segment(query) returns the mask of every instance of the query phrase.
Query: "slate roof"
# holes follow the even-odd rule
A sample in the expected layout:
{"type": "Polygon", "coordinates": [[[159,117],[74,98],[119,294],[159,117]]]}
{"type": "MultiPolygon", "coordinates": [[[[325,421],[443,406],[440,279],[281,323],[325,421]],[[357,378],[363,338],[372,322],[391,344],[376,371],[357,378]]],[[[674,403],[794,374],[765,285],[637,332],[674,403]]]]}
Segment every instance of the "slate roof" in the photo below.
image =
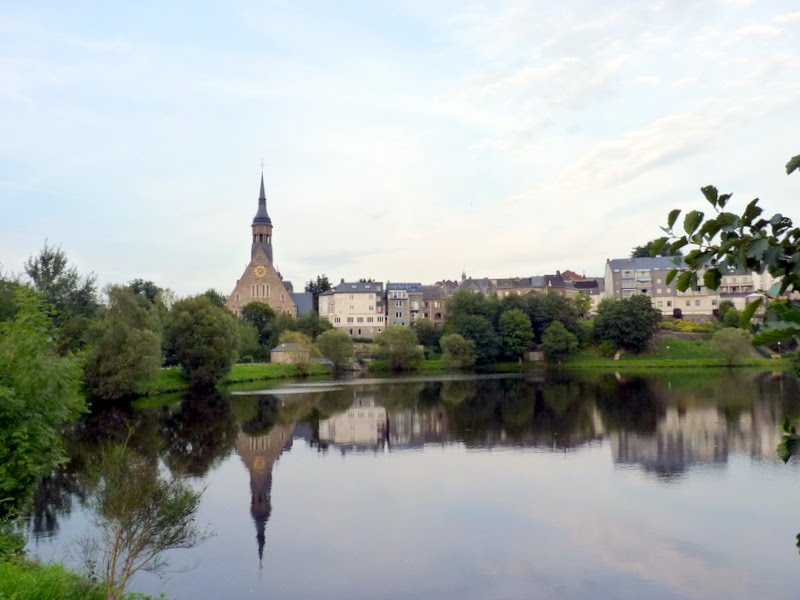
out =
{"type": "Polygon", "coordinates": [[[534,287],[531,282],[532,278],[530,277],[515,277],[511,278],[499,278],[494,280],[497,289],[507,289],[530,288],[534,287]]]}
{"type": "Polygon", "coordinates": [[[683,259],[679,257],[640,257],[638,258],[613,259],[607,260],[607,265],[613,270],[617,269],[622,270],[646,270],[650,269],[659,270],[669,270],[683,266],[683,259]],[[672,262],[677,258],[679,263],[672,262]]]}
{"type": "Polygon", "coordinates": [[[264,186],[263,173],[261,174],[260,193],[258,203],[258,209],[253,221],[252,225],[273,225],[267,212],[264,186]]]}
{"type": "Polygon", "coordinates": [[[469,278],[462,281],[457,287],[456,292],[466,290],[481,293],[485,295],[492,295],[494,292],[494,287],[491,281],[487,278],[475,279],[469,278]]]}
{"type": "Polygon", "coordinates": [[[379,293],[383,291],[383,286],[382,282],[342,282],[333,288],[336,293],[379,293]]]}
{"type": "Polygon", "coordinates": [[[442,300],[446,299],[447,295],[446,290],[442,286],[434,285],[423,285],[422,288],[423,296],[423,300],[442,300]]]}
{"type": "Polygon", "coordinates": [[[423,287],[421,283],[403,283],[387,282],[386,289],[388,291],[393,290],[397,290],[411,292],[423,292],[423,287]]]}
{"type": "Polygon", "coordinates": [[[308,352],[308,349],[298,343],[282,343],[275,347],[271,352],[308,352]]]}
{"type": "Polygon", "coordinates": [[[290,295],[297,308],[297,316],[299,317],[314,313],[313,304],[313,294],[310,292],[290,292],[290,295]]]}

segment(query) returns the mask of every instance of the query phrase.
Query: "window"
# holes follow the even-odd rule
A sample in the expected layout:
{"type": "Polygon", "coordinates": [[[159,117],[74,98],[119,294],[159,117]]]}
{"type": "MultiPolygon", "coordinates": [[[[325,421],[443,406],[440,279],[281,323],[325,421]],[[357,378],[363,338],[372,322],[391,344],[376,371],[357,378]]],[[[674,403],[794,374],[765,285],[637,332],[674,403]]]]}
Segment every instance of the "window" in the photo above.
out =
{"type": "Polygon", "coordinates": [[[657,290],[657,294],[660,294],[658,295],[662,294],[662,288],[658,288],[657,290]]]}
{"type": "Polygon", "coordinates": [[[360,329],[358,329],[358,335],[360,336],[362,332],[362,330],[360,329]]]}
{"type": "Polygon", "coordinates": [[[364,318],[362,317],[358,317],[357,320],[358,323],[362,323],[364,322],[364,318]]]}
{"type": "Polygon", "coordinates": [[[662,282],[661,278],[657,278],[656,281],[657,284],[661,284],[662,282]]]}
{"type": "Polygon", "coordinates": [[[700,306],[700,300],[695,300],[695,306],[700,306]]]}
{"type": "Polygon", "coordinates": [[[348,323],[352,323],[353,321],[353,317],[347,317],[347,321],[348,323]]]}
{"type": "Polygon", "coordinates": [[[667,301],[667,307],[672,307],[672,301],[667,301]]]}
{"type": "Polygon", "coordinates": [[[395,314],[395,318],[402,318],[402,312],[396,311],[395,314]]]}
{"type": "Polygon", "coordinates": [[[373,317],[367,317],[367,321],[368,323],[372,323],[373,321],[373,317]]]}
{"type": "Polygon", "coordinates": [[[434,308],[439,308],[440,306],[440,305],[439,301],[435,301],[434,304],[434,308]]]}
{"type": "Polygon", "coordinates": [[[717,306],[717,299],[712,299],[711,302],[712,306],[717,306]]]}
{"type": "Polygon", "coordinates": [[[690,300],[686,300],[685,303],[687,307],[692,305],[690,300]]]}
{"type": "Polygon", "coordinates": [[[350,300],[354,300],[354,295],[352,294],[350,294],[350,300]]]}
{"type": "Polygon", "coordinates": [[[402,300],[396,300],[395,303],[395,307],[402,307],[402,300]]]}
{"type": "Polygon", "coordinates": [[[384,318],[383,316],[378,316],[377,319],[378,322],[381,323],[383,322],[384,318]]]}

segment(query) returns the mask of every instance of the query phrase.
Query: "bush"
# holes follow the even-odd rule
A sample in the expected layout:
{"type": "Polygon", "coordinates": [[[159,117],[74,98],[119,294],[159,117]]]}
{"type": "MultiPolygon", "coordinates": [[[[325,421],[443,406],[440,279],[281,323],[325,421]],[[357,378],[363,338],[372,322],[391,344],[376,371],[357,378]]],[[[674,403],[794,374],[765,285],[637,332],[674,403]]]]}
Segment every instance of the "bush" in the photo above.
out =
{"type": "Polygon", "coordinates": [[[711,345],[723,355],[729,367],[733,366],[738,360],[738,359],[747,355],[752,347],[750,334],[740,329],[726,328],[715,333],[711,340],[711,345]]]}
{"type": "Polygon", "coordinates": [[[457,333],[465,339],[473,341],[476,350],[477,362],[482,363],[489,363],[496,359],[500,350],[500,341],[491,322],[485,317],[477,315],[467,315],[458,317],[448,321],[445,329],[446,333],[457,333]]]}
{"type": "Polygon", "coordinates": [[[644,350],[652,337],[659,328],[662,318],[661,312],[653,307],[650,297],[643,295],[635,295],[621,300],[611,298],[603,300],[598,307],[597,315],[595,319],[595,335],[598,340],[612,342],[615,346],[638,352],[644,350]]]}
{"type": "Polygon", "coordinates": [[[572,333],[568,331],[560,321],[553,321],[547,328],[543,334],[541,347],[549,360],[555,360],[560,361],[564,358],[575,353],[578,348],[578,338],[572,333]]]}
{"type": "Polygon", "coordinates": [[[412,329],[390,324],[380,333],[375,336],[375,342],[378,358],[386,362],[391,370],[398,371],[413,370],[417,368],[422,360],[422,353],[418,346],[416,334],[412,329]]]}
{"type": "Polygon", "coordinates": [[[602,341],[598,346],[598,351],[601,356],[610,358],[614,356],[617,350],[616,346],[612,342],[606,341],[602,341]]]}
{"type": "Polygon", "coordinates": [[[353,342],[347,334],[341,331],[331,329],[324,332],[318,336],[316,343],[322,355],[331,361],[336,369],[340,369],[350,362],[354,355],[354,346],[353,342]]]}
{"type": "Polygon", "coordinates": [[[475,345],[472,340],[468,340],[457,334],[450,334],[442,337],[440,343],[443,353],[443,359],[449,365],[458,368],[468,368],[474,366],[476,360],[475,345]]]}
{"type": "Polygon", "coordinates": [[[741,314],[736,308],[730,307],[725,312],[721,319],[724,326],[731,328],[738,328],[740,324],[741,318],[741,314]]]}

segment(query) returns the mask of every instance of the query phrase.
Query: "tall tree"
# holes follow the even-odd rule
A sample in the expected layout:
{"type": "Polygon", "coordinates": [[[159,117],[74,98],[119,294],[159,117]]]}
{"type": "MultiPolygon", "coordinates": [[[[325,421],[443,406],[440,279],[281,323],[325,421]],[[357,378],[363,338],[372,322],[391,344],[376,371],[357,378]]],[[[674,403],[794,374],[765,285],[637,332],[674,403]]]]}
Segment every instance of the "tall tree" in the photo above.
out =
{"type": "Polygon", "coordinates": [[[319,305],[319,295],[326,291],[330,290],[332,286],[329,281],[327,275],[323,274],[317,276],[316,280],[311,280],[306,283],[304,291],[312,293],[313,297],[314,312],[318,313],[319,305]]]}
{"type": "Polygon", "coordinates": [[[354,355],[354,345],[351,338],[345,333],[337,330],[331,329],[320,334],[316,341],[318,347],[323,356],[328,359],[333,363],[335,369],[340,370],[350,362],[354,355]]]}
{"type": "Polygon", "coordinates": [[[578,340],[576,336],[570,332],[558,321],[553,321],[544,332],[541,346],[548,359],[559,361],[568,356],[576,352],[578,348],[578,340]]]}
{"type": "Polygon", "coordinates": [[[215,305],[207,295],[202,295],[177,301],[168,315],[166,331],[168,342],[175,352],[178,361],[191,387],[196,388],[211,388],[224,379],[236,359],[238,352],[238,335],[235,317],[228,311],[215,305]]]}
{"type": "Polygon", "coordinates": [[[445,334],[455,333],[474,343],[478,363],[489,363],[495,361],[501,349],[500,340],[491,322],[487,317],[474,314],[468,314],[451,319],[449,315],[444,329],[445,334]]]}
{"type": "Polygon", "coordinates": [[[650,296],[640,295],[635,295],[621,300],[611,298],[603,300],[598,307],[594,330],[596,338],[600,341],[607,341],[619,348],[624,348],[637,352],[643,351],[652,337],[659,328],[662,316],[660,311],[653,306],[650,296]]]}
{"type": "Polygon", "coordinates": [[[422,358],[422,354],[418,347],[418,342],[416,334],[412,329],[395,325],[389,325],[380,333],[375,336],[375,342],[379,358],[385,361],[391,369],[397,371],[412,370],[417,368],[422,358]]]}
{"type": "Polygon", "coordinates": [[[211,300],[214,305],[220,308],[226,308],[227,297],[216,289],[210,288],[203,294],[211,300]]]}
{"type": "Polygon", "coordinates": [[[499,330],[503,353],[507,358],[517,359],[529,348],[533,339],[533,332],[531,322],[529,318],[522,310],[516,309],[512,309],[502,313],[499,324],[499,330]]]}
{"type": "Polygon", "coordinates": [[[145,394],[153,390],[162,361],[161,348],[161,324],[157,309],[144,294],[138,296],[128,287],[113,286],[108,289],[108,307],[94,329],[93,340],[87,357],[86,372],[87,381],[93,393],[100,398],[112,399],[145,394]]]}

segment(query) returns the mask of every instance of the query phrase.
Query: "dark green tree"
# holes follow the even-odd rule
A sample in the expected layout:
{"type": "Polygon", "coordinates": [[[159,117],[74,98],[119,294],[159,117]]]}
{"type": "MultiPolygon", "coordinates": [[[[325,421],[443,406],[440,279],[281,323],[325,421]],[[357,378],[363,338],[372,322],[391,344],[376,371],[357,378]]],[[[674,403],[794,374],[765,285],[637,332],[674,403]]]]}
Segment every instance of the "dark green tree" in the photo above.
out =
{"type": "Polygon", "coordinates": [[[210,288],[202,294],[210,299],[214,305],[220,308],[226,308],[227,297],[216,289],[210,288]]]}
{"type": "Polygon", "coordinates": [[[399,371],[415,370],[422,360],[422,353],[418,347],[418,342],[416,334],[412,329],[395,325],[388,325],[382,332],[376,335],[374,340],[379,358],[387,363],[392,370],[399,371]]]}
{"type": "Polygon", "coordinates": [[[429,319],[422,318],[417,320],[414,326],[419,342],[428,350],[438,348],[440,339],[442,336],[442,329],[433,324],[429,319]]]}
{"type": "Polygon", "coordinates": [[[474,366],[477,359],[475,348],[475,343],[471,340],[467,340],[460,335],[456,333],[445,335],[440,339],[440,344],[445,362],[449,365],[456,368],[468,368],[474,366]]]}
{"type": "Polygon", "coordinates": [[[16,307],[15,298],[17,291],[24,285],[17,279],[4,275],[0,268],[0,322],[8,320],[14,317],[16,313],[16,307]]]}
{"type": "Polygon", "coordinates": [[[312,293],[313,299],[314,312],[318,314],[319,306],[319,295],[326,291],[330,290],[332,286],[329,281],[327,275],[323,274],[317,276],[316,280],[311,280],[306,283],[304,291],[312,293]]]}
{"type": "Polygon", "coordinates": [[[326,319],[321,319],[316,311],[296,319],[296,330],[307,335],[313,339],[316,339],[321,333],[333,329],[331,323],[326,319]]]}
{"type": "Polygon", "coordinates": [[[339,371],[350,362],[354,355],[354,344],[350,337],[344,332],[331,329],[320,334],[316,341],[317,346],[322,355],[333,363],[335,368],[339,371]]]}
{"type": "Polygon", "coordinates": [[[522,310],[516,309],[512,309],[502,313],[499,324],[499,330],[503,353],[507,358],[517,359],[530,347],[533,339],[533,331],[530,319],[522,310]]]}
{"type": "Polygon", "coordinates": [[[495,361],[500,351],[500,340],[490,320],[486,317],[474,314],[465,314],[452,319],[448,316],[445,326],[445,333],[456,333],[475,344],[477,362],[486,364],[495,361]]]}
{"type": "Polygon", "coordinates": [[[81,377],[81,364],[74,355],[58,356],[54,342],[50,322],[46,314],[45,302],[28,289],[22,288],[16,294],[17,311],[15,319],[0,323],[0,500],[0,517],[24,505],[37,480],[48,473],[64,459],[59,428],[66,422],[76,418],[86,407],[80,391],[81,377]]]}
{"type": "Polygon", "coordinates": [[[598,307],[594,328],[596,339],[601,342],[609,342],[620,348],[624,348],[638,353],[645,349],[650,340],[659,328],[662,316],[660,311],[653,307],[650,297],[645,295],[635,295],[621,300],[611,298],[603,300],[598,307]]]}
{"type": "Polygon", "coordinates": [[[146,394],[154,389],[162,362],[161,347],[161,325],[157,308],[143,295],[137,295],[128,287],[113,286],[108,289],[108,307],[93,329],[91,345],[87,355],[86,370],[87,383],[95,396],[106,399],[113,399],[146,394]]]}
{"type": "Polygon", "coordinates": [[[467,316],[480,316],[487,319],[494,324],[499,316],[499,303],[495,297],[487,297],[481,294],[465,290],[462,290],[452,295],[448,301],[447,306],[447,319],[457,319],[467,316]]]}
{"type": "Polygon", "coordinates": [[[642,246],[636,246],[631,250],[630,257],[633,258],[641,258],[655,256],[679,256],[682,254],[680,248],[673,250],[671,248],[667,247],[660,249],[657,253],[653,254],[653,243],[652,241],[642,246]]]}
{"type": "Polygon", "coordinates": [[[566,329],[560,321],[553,321],[547,328],[543,335],[541,347],[549,360],[560,361],[573,354],[578,350],[578,341],[577,337],[566,329]]]}
{"type": "Polygon", "coordinates": [[[62,353],[83,348],[87,342],[86,335],[90,322],[99,307],[94,273],[82,278],[75,267],[69,266],[67,256],[60,247],[51,247],[46,242],[39,255],[29,258],[25,265],[25,270],[32,282],[33,289],[38,292],[53,309],[53,320],[58,330],[59,348],[62,353]]]}
{"type": "Polygon", "coordinates": [[[737,328],[740,326],[741,314],[736,308],[730,308],[726,310],[722,321],[725,327],[737,328]]]}
{"type": "Polygon", "coordinates": [[[238,337],[235,317],[227,310],[216,305],[205,294],[177,301],[168,314],[166,333],[169,345],[174,348],[176,357],[191,387],[196,389],[213,387],[227,375],[238,354],[238,337]]]}
{"type": "Polygon", "coordinates": [[[734,366],[740,359],[745,357],[751,352],[752,348],[751,334],[741,329],[727,328],[716,332],[711,339],[711,346],[722,354],[728,367],[734,366]]]}
{"type": "Polygon", "coordinates": [[[164,290],[158,286],[154,282],[140,279],[135,279],[129,282],[128,286],[134,294],[143,295],[147,300],[153,304],[155,304],[159,296],[164,290]]]}

